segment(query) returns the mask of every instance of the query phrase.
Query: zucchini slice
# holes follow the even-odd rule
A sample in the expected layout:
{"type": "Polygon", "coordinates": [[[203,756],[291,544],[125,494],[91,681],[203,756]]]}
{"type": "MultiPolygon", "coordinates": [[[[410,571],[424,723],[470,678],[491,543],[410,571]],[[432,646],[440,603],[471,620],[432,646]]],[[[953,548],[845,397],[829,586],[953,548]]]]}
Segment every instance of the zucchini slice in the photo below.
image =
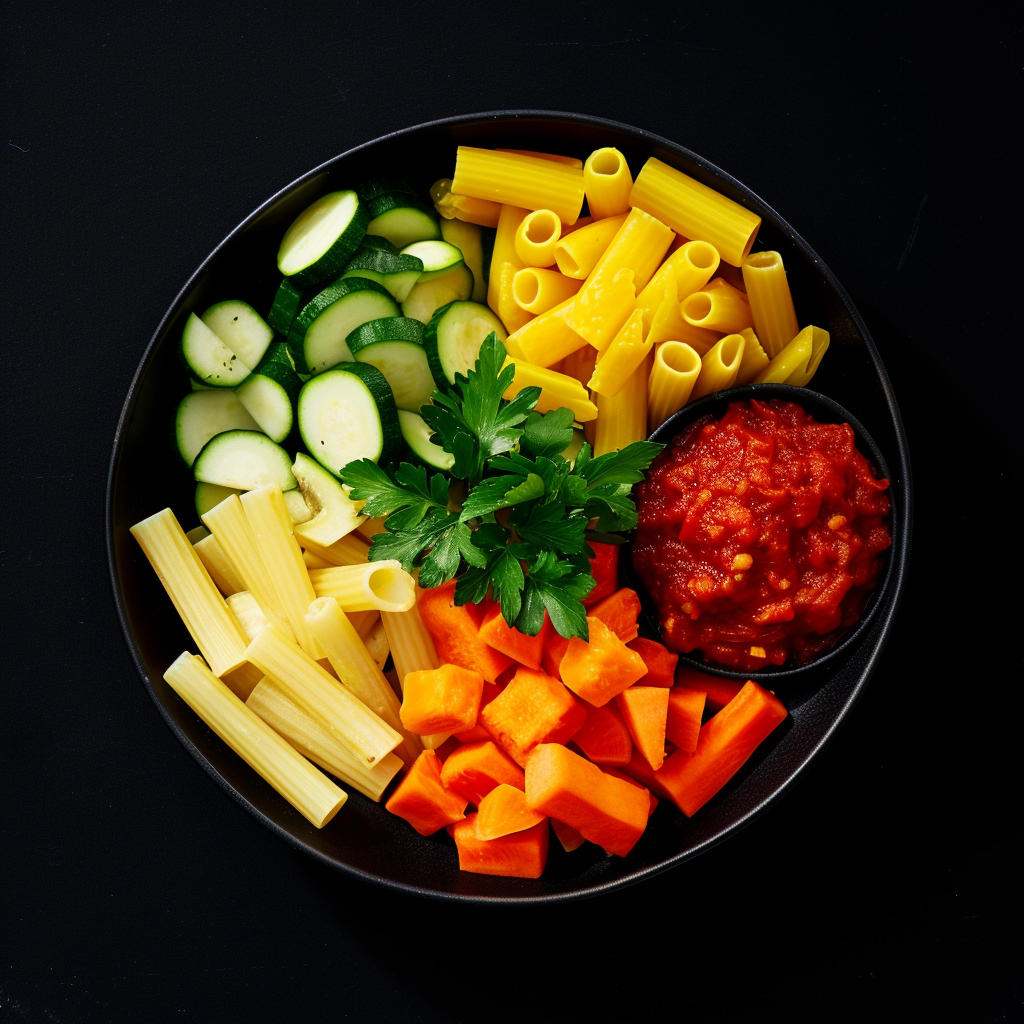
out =
{"type": "Polygon", "coordinates": [[[354,191],[336,191],[323,196],[303,211],[290,226],[282,239],[277,258],[278,268],[284,276],[294,278],[299,285],[318,285],[340,274],[345,264],[354,253],[362,240],[370,220],[370,212],[354,191]]]}
{"type": "Polygon", "coordinates": [[[435,382],[440,386],[454,383],[456,374],[466,374],[475,364],[483,340],[493,331],[502,342],[506,341],[507,333],[498,317],[485,305],[469,301],[454,301],[438,309],[427,326],[424,343],[428,360],[435,382]]]}
{"type": "Polygon", "coordinates": [[[474,275],[474,287],[471,297],[474,302],[486,303],[487,281],[483,267],[483,253],[482,230],[480,226],[456,219],[448,220],[442,219],[440,226],[443,239],[460,250],[466,264],[474,275]]]}
{"type": "Polygon", "coordinates": [[[282,493],[285,505],[292,523],[295,526],[307,523],[313,518],[313,513],[307,504],[304,496],[300,489],[296,488],[282,493]]]}
{"type": "Polygon", "coordinates": [[[187,319],[181,338],[179,352],[189,373],[195,380],[209,388],[231,388],[236,386],[248,376],[250,369],[228,346],[225,342],[204,323],[196,314],[192,313],[187,319]]]}
{"type": "Polygon", "coordinates": [[[434,390],[434,383],[423,346],[424,327],[419,321],[402,317],[392,317],[368,322],[360,326],[348,336],[347,343],[356,361],[377,367],[384,375],[392,391],[398,409],[416,411],[429,402],[434,390]]]}
{"type": "Polygon", "coordinates": [[[289,335],[296,317],[309,298],[306,290],[292,278],[283,277],[281,281],[267,316],[267,322],[274,331],[285,337],[289,335]]]}
{"type": "Polygon", "coordinates": [[[428,240],[414,243],[402,249],[402,255],[414,256],[422,261],[424,270],[419,279],[420,283],[440,276],[464,263],[463,253],[457,247],[443,240],[428,240]]]}
{"type": "Polygon", "coordinates": [[[263,358],[273,339],[273,331],[252,306],[240,300],[226,300],[209,307],[201,316],[202,320],[247,367],[256,367],[263,358]]]}
{"type": "Polygon", "coordinates": [[[420,414],[400,409],[398,413],[400,429],[404,440],[414,455],[428,466],[439,470],[448,471],[454,464],[454,456],[431,440],[432,432],[420,414]]]}
{"type": "Polygon", "coordinates": [[[359,507],[349,496],[346,490],[335,477],[306,454],[297,453],[292,468],[310,515],[307,521],[295,527],[295,532],[300,544],[309,540],[323,547],[329,547],[354,530],[365,518],[359,512],[359,507]]]}
{"type": "Polygon", "coordinates": [[[429,280],[417,282],[402,306],[403,315],[428,323],[437,309],[455,300],[468,300],[472,294],[474,285],[473,274],[463,262],[450,270],[429,280]]]}
{"type": "Polygon", "coordinates": [[[211,438],[225,431],[237,429],[258,431],[262,428],[244,406],[235,392],[224,389],[205,389],[191,392],[182,399],[178,406],[174,423],[175,440],[179,453],[186,464],[191,467],[199,453],[211,438]]]}
{"type": "Polygon", "coordinates": [[[440,231],[436,216],[419,198],[407,191],[384,191],[377,195],[368,203],[372,211],[372,218],[367,228],[367,233],[385,237],[399,249],[417,241],[440,238],[440,231]]]}
{"type": "Polygon", "coordinates": [[[269,356],[250,375],[245,382],[236,389],[235,394],[261,430],[277,443],[283,442],[291,432],[294,424],[293,407],[302,385],[288,357],[287,347],[279,342],[271,347],[269,356]]]}
{"type": "Polygon", "coordinates": [[[343,279],[357,276],[376,281],[388,290],[397,302],[403,302],[424,271],[423,261],[414,256],[400,255],[392,244],[385,239],[374,236],[374,243],[366,244],[371,236],[367,236],[363,244],[344,269],[343,279]]]}
{"type": "Polygon", "coordinates": [[[194,504],[197,514],[200,518],[232,494],[241,494],[240,489],[202,482],[197,482],[195,490],[194,504]]]}
{"type": "Polygon", "coordinates": [[[206,444],[195,460],[193,470],[196,481],[244,490],[252,490],[276,482],[283,492],[295,488],[297,484],[291,470],[291,460],[284,450],[263,433],[245,430],[232,430],[217,435],[206,444]]]}

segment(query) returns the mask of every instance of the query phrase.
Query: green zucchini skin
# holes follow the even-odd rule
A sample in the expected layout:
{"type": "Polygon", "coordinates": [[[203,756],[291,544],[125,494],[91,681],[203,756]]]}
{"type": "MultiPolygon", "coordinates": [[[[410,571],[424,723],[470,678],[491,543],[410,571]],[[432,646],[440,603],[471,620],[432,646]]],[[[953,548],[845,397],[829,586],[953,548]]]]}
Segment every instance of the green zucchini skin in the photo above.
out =
{"type": "Polygon", "coordinates": [[[277,334],[287,337],[299,312],[309,299],[308,291],[292,278],[283,277],[279,285],[267,316],[267,322],[277,334]]]}
{"type": "Polygon", "coordinates": [[[323,196],[300,214],[285,233],[278,255],[278,267],[285,276],[293,278],[296,283],[303,286],[315,286],[320,285],[338,276],[361,243],[372,218],[368,206],[353,192],[338,191],[323,196]],[[302,220],[316,206],[349,194],[354,198],[355,204],[351,217],[329,247],[310,263],[291,273],[286,273],[287,249],[294,230],[298,229],[302,220]]]}
{"type": "Polygon", "coordinates": [[[366,322],[355,329],[346,339],[353,356],[362,349],[375,344],[391,341],[405,341],[423,345],[425,328],[421,321],[405,317],[390,317],[366,322]]]}
{"type": "Polygon", "coordinates": [[[467,300],[454,300],[436,310],[426,328],[424,343],[431,372],[439,388],[448,388],[454,383],[456,374],[466,374],[474,364],[482,341],[493,331],[502,342],[506,339],[507,333],[498,317],[485,305],[467,300]]]}

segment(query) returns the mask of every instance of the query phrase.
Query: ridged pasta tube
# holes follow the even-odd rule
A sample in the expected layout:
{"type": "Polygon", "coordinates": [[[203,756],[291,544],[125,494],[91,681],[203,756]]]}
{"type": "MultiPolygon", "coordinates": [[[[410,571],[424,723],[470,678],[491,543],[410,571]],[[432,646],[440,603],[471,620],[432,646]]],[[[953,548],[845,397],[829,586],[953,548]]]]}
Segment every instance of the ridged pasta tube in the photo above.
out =
{"type": "Polygon", "coordinates": [[[741,361],[734,386],[740,386],[752,383],[758,375],[769,364],[769,358],[763,349],[753,328],[747,328],[740,332],[744,340],[744,347],[741,361]]]}
{"type": "Polygon", "coordinates": [[[534,315],[540,314],[564,303],[575,295],[581,286],[581,282],[570,279],[556,271],[528,266],[516,272],[513,279],[513,297],[520,308],[534,315]]]}
{"type": "Polygon", "coordinates": [[[309,571],[308,576],[317,597],[333,597],[344,612],[357,612],[371,610],[395,612],[407,611],[415,604],[415,586],[413,578],[396,560],[379,560],[355,566],[339,566],[309,571]]]}
{"type": "Polygon", "coordinates": [[[591,153],[584,165],[584,186],[590,213],[596,218],[604,218],[628,212],[630,206],[629,197],[633,184],[627,161],[621,152],[612,147],[605,147],[591,153]]]}
{"type": "Polygon", "coordinates": [[[773,358],[799,333],[799,326],[782,258],[777,251],[752,253],[743,260],[742,273],[753,321],[753,327],[760,343],[769,358],[773,358]]]}
{"type": "Polygon", "coordinates": [[[701,356],[690,345],[677,341],[667,341],[657,347],[648,383],[648,421],[651,430],[655,429],[688,402],[702,367],[701,356]]]}
{"type": "Polygon", "coordinates": [[[574,300],[570,298],[551,309],[534,317],[506,340],[506,349],[514,358],[521,359],[540,367],[549,367],[588,343],[567,324],[564,314],[574,300]]]}
{"type": "Polygon", "coordinates": [[[702,358],[701,371],[691,393],[691,400],[732,387],[735,382],[742,358],[745,341],[742,335],[735,333],[723,338],[708,352],[702,358]]]}
{"type": "Polygon", "coordinates": [[[694,293],[682,300],[681,308],[684,319],[693,326],[733,334],[753,325],[749,305],[743,292],[719,278],[712,280],[703,290],[694,293]]]}
{"type": "Polygon", "coordinates": [[[623,387],[616,395],[609,397],[594,393],[593,397],[598,413],[593,429],[593,451],[595,457],[621,448],[635,441],[643,440],[647,435],[647,385],[650,368],[646,360],[629,378],[623,387]]]}
{"type": "Polygon", "coordinates": [[[560,273],[572,279],[583,280],[589,276],[625,220],[626,213],[617,216],[596,220],[563,236],[555,246],[555,261],[560,273]]]}
{"type": "Polygon", "coordinates": [[[557,214],[550,210],[540,209],[529,213],[518,226],[514,241],[516,252],[521,262],[527,267],[552,267],[555,262],[554,251],[562,232],[561,222],[557,214]]]}

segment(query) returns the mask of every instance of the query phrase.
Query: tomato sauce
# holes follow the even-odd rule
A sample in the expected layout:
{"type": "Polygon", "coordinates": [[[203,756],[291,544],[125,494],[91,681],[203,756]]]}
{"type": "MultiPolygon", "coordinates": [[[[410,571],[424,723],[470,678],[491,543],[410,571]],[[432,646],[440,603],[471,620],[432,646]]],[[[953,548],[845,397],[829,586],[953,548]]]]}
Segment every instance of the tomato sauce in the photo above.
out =
{"type": "Polygon", "coordinates": [[[733,402],[719,421],[707,416],[676,437],[654,463],[647,478],[638,488],[639,523],[633,547],[634,565],[658,607],[666,645],[681,652],[701,651],[707,659],[745,671],[784,663],[790,657],[803,664],[830,648],[862,615],[883,564],[882,553],[890,546],[888,481],[876,478],[868,461],[855,447],[855,435],[849,424],[822,424],[793,402],[733,402]]]}

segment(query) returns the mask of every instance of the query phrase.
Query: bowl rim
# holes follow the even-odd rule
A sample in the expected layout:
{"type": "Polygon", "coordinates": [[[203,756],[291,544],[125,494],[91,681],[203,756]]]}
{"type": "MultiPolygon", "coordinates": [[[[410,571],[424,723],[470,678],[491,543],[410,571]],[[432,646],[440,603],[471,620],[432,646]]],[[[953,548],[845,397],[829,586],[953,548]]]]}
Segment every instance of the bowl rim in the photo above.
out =
{"type": "Polygon", "coordinates": [[[398,891],[454,903],[511,905],[564,903],[620,889],[661,873],[708,850],[732,836],[758,817],[796,781],[836,732],[876,668],[901,602],[909,558],[913,502],[911,468],[905,430],[889,377],[866,324],[842,285],[814,250],[773,207],[736,178],[689,149],[659,135],[619,121],[586,114],[526,108],[468,113],[432,120],[387,133],[337,154],[296,178],[260,204],[222,238],[184,283],[169,305],[146,346],[130,384],[115,428],[104,502],[108,571],[116,609],[129,651],[151,699],[174,734],[211,777],[239,805],[270,830],[318,862],[356,878],[398,891]],[[659,146],[695,164],[720,181],[728,183],[764,214],[768,213],[788,240],[817,266],[850,317],[871,356],[896,433],[898,467],[902,478],[901,492],[905,542],[894,563],[894,582],[888,605],[880,615],[881,630],[878,643],[860,670],[860,677],[819,740],[805,752],[788,776],[759,802],[715,835],[658,863],[633,870],[617,878],[565,892],[530,895],[495,895],[446,892],[384,878],[329,857],[275,822],[233,788],[175,722],[156,693],[129,626],[126,605],[119,586],[114,530],[113,501],[124,436],[137,400],[140,381],[153,360],[159,340],[188,292],[230,241],[284,197],[351,156],[385,142],[427,130],[481,123],[522,120],[575,123],[594,128],[618,130],[650,146],[659,146]]]}

